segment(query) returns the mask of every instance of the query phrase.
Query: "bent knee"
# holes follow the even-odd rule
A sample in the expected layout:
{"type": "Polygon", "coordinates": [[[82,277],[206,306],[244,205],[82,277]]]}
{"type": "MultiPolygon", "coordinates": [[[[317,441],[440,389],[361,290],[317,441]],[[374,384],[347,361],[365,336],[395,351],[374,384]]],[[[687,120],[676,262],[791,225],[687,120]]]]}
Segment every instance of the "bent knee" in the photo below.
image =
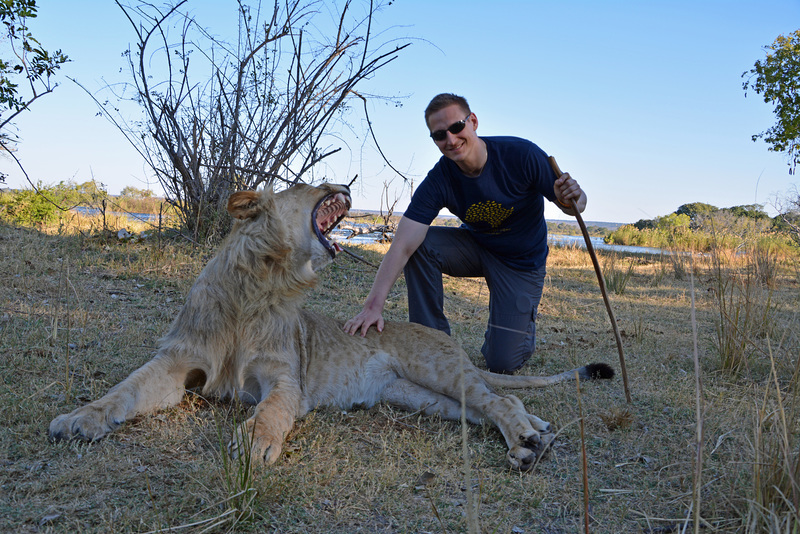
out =
{"type": "Polygon", "coordinates": [[[512,352],[504,352],[499,350],[493,351],[488,351],[484,352],[484,357],[486,361],[487,367],[490,372],[502,374],[510,374],[519,369],[529,360],[533,353],[534,347],[512,352]]]}

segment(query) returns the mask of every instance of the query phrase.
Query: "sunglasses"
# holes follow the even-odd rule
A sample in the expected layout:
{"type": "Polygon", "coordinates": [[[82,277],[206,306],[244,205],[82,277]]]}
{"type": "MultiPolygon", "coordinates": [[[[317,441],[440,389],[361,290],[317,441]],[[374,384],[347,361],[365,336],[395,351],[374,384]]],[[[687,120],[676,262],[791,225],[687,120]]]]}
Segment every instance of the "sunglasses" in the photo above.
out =
{"type": "Polygon", "coordinates": [[[470,114],[462,120],[454,123],[449,126],[446,130],[437,130],[431,133],[430,136],[434,141],[439,142],[445,140],[447,136],[447,131],[455,135],[461,132],[465,128],[466,122],[469,118],[472,115],[470,114]]]}

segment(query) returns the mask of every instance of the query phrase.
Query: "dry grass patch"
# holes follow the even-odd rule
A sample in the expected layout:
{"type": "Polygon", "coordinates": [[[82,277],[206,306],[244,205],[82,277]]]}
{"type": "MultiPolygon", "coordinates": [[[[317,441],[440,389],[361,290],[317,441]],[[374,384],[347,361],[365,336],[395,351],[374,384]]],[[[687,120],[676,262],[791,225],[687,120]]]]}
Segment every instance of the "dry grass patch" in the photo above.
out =
{"type": "MultiPolygon", "coordinates": [[[[459,425],[383,407],[356,411],[318,410],[296,424],[281,460],[271,468],[255,467],[241,488],[254,498],[235,499],[236,487],[226,482],[238,466],[226,464],[220,442],[248,410],[191,394],[175,409],[136,418],[99,443],[50,443],[46,435],[50,419],[96,398],[152,356],[157,339],[165,332],[210,253],[171,241],[130,243],[78,233],[55,235],[0,225],[0,348],[5,364],[0,371],[0,414],[6,430],[0,434],[0,532],[143,532],[182,527],[185,532],[460,532],[466,530],[466,491],[459,425]]],[[[624,292],[611,298],[624,340],[633,404],[625,404],[621,380],[580,385],[587,455],[591,532],[676,532],[690,516],[696,416],[689,280],[675,277],[667,258],[637,257],[620,264],[633,266],[624,292]]],[[[800,360],[797,335],[798,279],[796,268],[782,262],[771,277],[771,337],[751,336],[748,365],[735,374],[723,368],[716,346],[719,311],[714,290],[717,279],[710,262],[697,261],[697,311],[704,390],[704,462],[701,514],[709,532],[768,531],[768,521],[797,526],[792,475],[781,466],[797,465],[796,362],[800,360]]],[[[530,411],[555,424],[560,434],[549,457],[531,473],[522,474],[506,469],[502,437],[491,427],[468,428],[471,488],[477,496],[480,531],[501,533],[576,532],[583,528],[583,508],[578,396],[574,383],[519,394],[530,411]]],[[[528,374],[549,374],[592,361],[604,361],[618,368],[615,342],[590,262],[584,251],[554,248],[538,320],[538,350],[523,370],[528,374]]],[[[372,283],[374,269],[343,255],[323,274],[307,305],[344,320],[358,312],[372,283]]],[[[446,304],[455,335],[477,365],[484,365],[480,354],[489,296],[483,281],[446,279],[446,304]]],[[[404,321],[407,309],[402,279],[391,293],[385,317],[404,321]]],[[[385,246],[357,247],[358,254],[378,264],[385,246]]],[[[729,264],[724,268],[734,276],[742,266],[729,264]]]]}

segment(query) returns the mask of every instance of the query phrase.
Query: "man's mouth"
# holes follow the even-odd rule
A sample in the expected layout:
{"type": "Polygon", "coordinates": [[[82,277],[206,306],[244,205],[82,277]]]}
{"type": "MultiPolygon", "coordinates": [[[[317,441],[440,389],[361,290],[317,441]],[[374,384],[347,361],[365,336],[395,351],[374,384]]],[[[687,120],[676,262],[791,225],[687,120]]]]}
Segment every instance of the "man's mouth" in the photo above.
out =
{"type": "Polygon", "coordinates": [[[328,240],[327,236],[338,224],[346,215],[351,205],[351,201],[349,195],[342,193],[338,193],[328,196],[321,200],[314,209],[312,213],[312,225],[316,234],[318,239],[329,252],[334,259],[337,252],[341,250],[339,245],[328,240]]]}
{"type": "Polygon", "coordinates": [[[462,149],[464,144],[462,143],[458,143],[460,144],[454,144],[445,148],[447,152],[454,153],[459,153],[462,149]]]}

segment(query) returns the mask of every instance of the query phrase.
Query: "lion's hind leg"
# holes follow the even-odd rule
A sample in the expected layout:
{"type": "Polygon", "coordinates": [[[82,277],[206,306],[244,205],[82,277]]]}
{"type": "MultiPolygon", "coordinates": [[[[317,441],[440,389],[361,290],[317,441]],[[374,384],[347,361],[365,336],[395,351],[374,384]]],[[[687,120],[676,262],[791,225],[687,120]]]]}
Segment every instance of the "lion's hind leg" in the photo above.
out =
{"type": "MultiPolygon", "coordinates": [[[[411,412],[421,412],[427,415],[438,415],[444,419],[457,420],[461,418],[461,405],[459,401],[445,395],[438,393],[405,379],[397,379],[385,388],[381,395],[381,401],[401,409],[411,412]]],[[[466,419],[471,423],[480,425],[483,420],[483,415],[478,411],[467,406],[466,413],[466,419]]]]}
{"type": "Polygon", "coordinates": [[[553,440],[550,424],[528,413],[521,401],[513,395],[500,395],[492,391],[474,366],[464,366],[463,371],[459,373],[443,365],[434,374],[436,378],[415,376],[414,380],[427,381],[424,385],[433,388],[450,398],[460,397],[462,379],[465,386],[465,397],[467,406],[474,412],[479,413],[496,425],[504,437],[508,447],[507,458],[512,467],[526,472],[535,465],[536,460],[544,454],[553,440]]]}
{"type": "Polygon", "coordinates": [[[162,356],[157,356],[110,390],[105,396],[87,405],[78,408],[70,413],[56,417],[49,426],[50,439],[59,440],[79,438],[89,441],[98,440],[135,415],[178,404],[184,395],[184,384],[187,373],[174,363],[173,359],[162,356]]]}
{"type": "Polygon", "coordinates": [[[515,395],[500,395],[488,389],[482,381],[473,383],[468,382],[466,399],[468,406],[478,409],[493,423],[497,426],[504,438],[508,447],[507,458],[512,467],[521,471],[527,471],[534,467],[538,459],[544,456],[554,439],[550,424],[527,412],[522,402],[515,395]]]}
{"type": "Polygon", "coordinates": [[[534,467],[537,461],[547,454],[555,436],[552,432],[551,424],[527,412],[522,402],[514,395],[502,395],[505,409],[499,412],[493,412],[492,419],[501,431],[508,445],[507,459],[513,467],[522,471],[527,471],[534,467]]]}
{"type": "MultiPolygon", "coordinates": [[[[509,448],[507,458],[513,467],[525,471],[532,468],[537,458],[543,454],[553,440],[548,423],[528,413],[520,400],[511,395],[503,396],[494,392],[480,370],[471,363],[468,356],[456,342],[444,333],[410,324],[396,332],[397,337],[393,342],[399,347],[408,348],[393,362],[396,374],[426,389],[437,392],[445,398],[460,399],[463,391],[466,405],[472,413],[481,415],[495,424],[503,435],[509,448]],[[409,332],[413,333],[415,343],[409,347],[409,332]]],[[[454,400],[449,409],[460,407],[458,401],[454,400]]],[[[381,336],[386,336],[389,328],[381,336]]]]}
{"type": "MultiPolygon", "coordinates": [[[[525,472],[535,465],[536,460],[544,455],[554,439],[549,423],[527,412],[521,401],[513,395],[499,395],[488,389],[482,381],[476,381],[466,390],[466,419],[473,424],[480,424],[487,418],[498,427],[504,437],[508,447],[507,458],[512,467],[525,472]]],[[[445,419],[458,420],[461,416],[461,402],[443,393],[439,393],[406,379],[397,379],[383,391],[381,401],[411,412],[419,411],[427,415],[437,414],[445,419]]],[[[446,392],[455,396],[458,392],[454,390],[446,392]]]]}

